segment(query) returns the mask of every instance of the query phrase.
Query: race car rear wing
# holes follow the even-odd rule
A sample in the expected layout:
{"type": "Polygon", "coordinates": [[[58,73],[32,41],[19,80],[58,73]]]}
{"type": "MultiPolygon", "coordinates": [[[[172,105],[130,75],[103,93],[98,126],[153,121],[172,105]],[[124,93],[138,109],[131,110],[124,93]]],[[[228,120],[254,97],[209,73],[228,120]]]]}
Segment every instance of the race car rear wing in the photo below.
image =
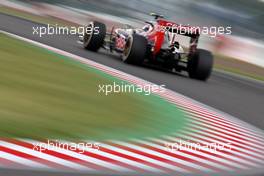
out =
{"type": "Polygon", "coordinates": [[[159,25],[160,26],[164,29],[165,27],[165,31],[166,31],[170,32],[174,34],[183,35],[189,37],[190,37],[189,53],[195,53],[195,52],[197,49],[198,42],[200,34],[200,32],[199,28],[195,27],[188,26],[184,25],[182,25],[175,23],[160,19],[157,20],[157,21],[159,25]]]}

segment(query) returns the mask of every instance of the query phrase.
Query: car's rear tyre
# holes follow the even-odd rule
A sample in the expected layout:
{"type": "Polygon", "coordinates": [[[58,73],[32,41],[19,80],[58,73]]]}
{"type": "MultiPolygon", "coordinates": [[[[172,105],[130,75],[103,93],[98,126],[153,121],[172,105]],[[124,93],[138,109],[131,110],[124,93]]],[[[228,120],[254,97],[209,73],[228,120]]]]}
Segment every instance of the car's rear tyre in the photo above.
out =
{"type": "Polygon", "coordinates": [[[91,22],[85,27],[93,29],[91,33],[87,33],[85,32],[83,39],[83,47],[88,50],[93,51],[98,51],[100,47],[104,44],[104,40],[106,35],[106,25],[102,23],[95,21],[91,22]]]}
{"type": "Polygon", "coordinates": [[[137,34],[133,34],[132,36],[127,39],[126,45],[124,51],[122,55],[122,60],[126,63],[132,64],[136,64],[138,65],[142,64],[145,58],[147,50],[147,43],[148,45],[147,39],[143,36],[137,34]]]}
{"type": "Polygon", "coordinates": [[[206,50],[201,49],[197,49],[197,51],[193,54],[190,55],[188,61],[187,70],[189,74],[189,77],[200,80],[206,81],[210,76],[212,71],[213,63],[213,57],[212,53],[206,50]]]}

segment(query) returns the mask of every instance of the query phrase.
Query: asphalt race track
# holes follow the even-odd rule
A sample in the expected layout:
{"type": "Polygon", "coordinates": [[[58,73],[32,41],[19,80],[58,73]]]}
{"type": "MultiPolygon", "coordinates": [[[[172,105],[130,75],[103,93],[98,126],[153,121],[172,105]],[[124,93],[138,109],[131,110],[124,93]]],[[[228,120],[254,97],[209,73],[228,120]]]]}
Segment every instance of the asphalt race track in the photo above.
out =
{"type": "Polygon", "coordinates": [[[32,27],[34,27],[42,25],[25,20],[0,13],[0,30],[6,31],[12,33],[58,48],[89,59],[133,75],[151,82],[158,84],[164,84],[168,88],[205,104],[224,112],[236,117],[261,129],[264,129],[264,121],[263,117],[264,111],[263,104],[264,106],[264,84],[259,82],[245,79],[218,72],[213,72],[212,76],[207,82],[203,82],[191,79],[185,76],[166,72],[148,67],[140,67],[126,64],[120,61],[119,57],[114,55],[108,54],[104,51],[97,53],[90,52],[85,50],[77,43],[78,37],[71,35],[53,35],[48,36],[48,35],[40,37],[32,34],[33,32],[32,27]]]}

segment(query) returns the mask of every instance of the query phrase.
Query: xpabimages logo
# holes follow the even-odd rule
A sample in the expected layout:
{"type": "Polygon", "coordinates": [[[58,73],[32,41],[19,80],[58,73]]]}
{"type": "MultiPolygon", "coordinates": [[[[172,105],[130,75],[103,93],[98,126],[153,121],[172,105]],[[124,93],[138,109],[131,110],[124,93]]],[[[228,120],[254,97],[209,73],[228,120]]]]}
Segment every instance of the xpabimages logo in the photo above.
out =
{"type": "Polygon", "coordinates": [[[81,26],[77,27],[73,26],[67,27],[69,26],[60,26],[56,24],[55,27],[49,24],[46,26],[34,26],[32,27],[33,33],[33,35],[37,35],[40,37],[47,35],[78,35],[83,37],[86,34],[92,34],[92,33],[96,35],[99,34],[99,27],[95,27],[87,26],[88,27],[81,26]]]}
{"type": "Polygon", "coordinates": [[[83,143],[63,142],[64,141],[54,140],[52,141],[48,140],[47,143],[35,143],[33,149],[33,150],[41,152],[43,152],[51,150],[59,150],[64,149],[77,152],[80,153],[84,153],[85,151],[94,150],[100,150],[100,143],[91,143],[87,142],[83,143]]]}
{"type": "Polygon", "coordinates": [[[166,147],[168,151],[172,152],[183,151],[205,151],[209,152],[214,153],[221,151],[229,151],[229,153],[232,149],[232,144],[230,143],[210,143],[206,142],[202,143],[197,142],[197,143],[186,141],[179,139],[181,140],[177,140],[177,142],[171,143],[165,143],[165,147],[166,147]]]}
{"type": "Polygon", "coordinates": [[[120,83],[113,82],[113,84],[106,84],[98,85],[98,92],[105,95],[108,95],[112,93],[143,93],[146,95],[150,95],[151,93],[164,92],[165,92],[165,85],[159,85],[161,86],[149,84],[150,85],[137,85],[122,83],[124,82],[120,83]]]}
{"type": "Polygon", "coordinates": [[[198,26],[194,26],[178,24],[167,24],[167,26],[158,26],[158,29],[156,30],[163,32],[171,32],[177,34],[183,35],[188,34],[193,34],[197,35],[200,34],[204,35],[208,35],[211,37],[215,37],[218,35],[231,35],[232,33],[232,27],[230,26],[225,26],[227,27],[221,26],[201,26],[203,27],[198,26]]]}

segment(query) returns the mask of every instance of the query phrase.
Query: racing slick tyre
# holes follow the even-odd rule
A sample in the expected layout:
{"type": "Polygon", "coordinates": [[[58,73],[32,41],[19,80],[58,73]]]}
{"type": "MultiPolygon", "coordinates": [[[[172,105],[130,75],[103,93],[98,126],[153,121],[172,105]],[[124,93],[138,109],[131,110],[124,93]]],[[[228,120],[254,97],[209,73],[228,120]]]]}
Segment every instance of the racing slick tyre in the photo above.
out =
{"type": "Polygon", "coordinates": [[[206,81],[209,77],[212,71],[213,63],[213,57],[212,53],[206,50],[200,49],[198,49],[197,52],[189,56],[188,62],[187,69],[189,76],[189,77],[200,80],[206,81]]]}
{"type": "Polygon", "coordinates": [[[106,25],[102,23],[95,21],[91,22],[85,27],[92,29],[92,32],[89,33],[85,32],[83,39],[83,47],[88,50],[97,52],[102,45],[103,45],[106,34],[106,25]]]}
{"type": "Polygon", "coordinates": [[[147,39],[143,36],[137,34],[133,34],[132,36],[127,39],[126,45],[122,56],[122,60],[126,63],[132,64],[136,64],[138,65],[142,64],[145,58],[147,50],[147,43],[148,45],[147,39]]]}

